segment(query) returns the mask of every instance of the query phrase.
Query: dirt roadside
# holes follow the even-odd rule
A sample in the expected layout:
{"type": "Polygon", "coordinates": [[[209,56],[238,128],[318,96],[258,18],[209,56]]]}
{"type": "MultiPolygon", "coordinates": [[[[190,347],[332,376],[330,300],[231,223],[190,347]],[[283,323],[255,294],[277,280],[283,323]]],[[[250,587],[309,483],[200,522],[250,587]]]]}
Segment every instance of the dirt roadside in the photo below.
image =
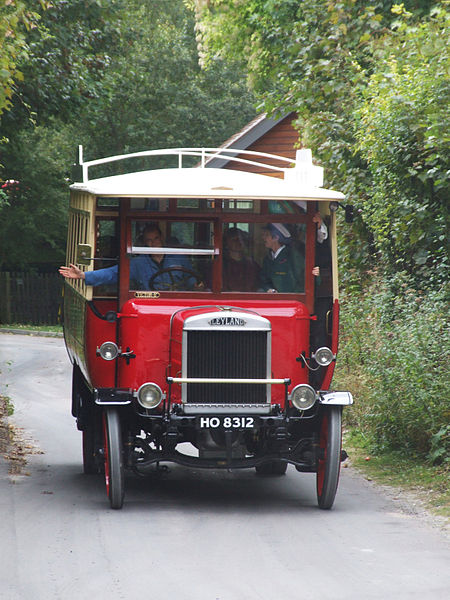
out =
{"type": "Polygon", "coordinates": [[[406,516],[412,516],[417,518],[428,525],[439,530],[447,537],[450,543],[450,519],[445,516],[438,515],[429,508],[429,497],[430,491],[425,488],[419,488],[411,489],[391,484],[387,485],[378,481],[361,468],[352,465],[350,458],[343,466],[364,479],[367,486],[382,494],[394,503],[399,512],[406,516]]]}
{"type": "Polygon", "coordinates": [[[42,454],[43,452],[39,450],[32,440],[27,439],[25,432],[13,425],[10,420],[9,415],[9,406],[8,399],[0,395],[0,454],[8,464],[8,471],[9,475],[30,475],[26,470],[27,462],[27,457],[34,454],[42,454]]]}

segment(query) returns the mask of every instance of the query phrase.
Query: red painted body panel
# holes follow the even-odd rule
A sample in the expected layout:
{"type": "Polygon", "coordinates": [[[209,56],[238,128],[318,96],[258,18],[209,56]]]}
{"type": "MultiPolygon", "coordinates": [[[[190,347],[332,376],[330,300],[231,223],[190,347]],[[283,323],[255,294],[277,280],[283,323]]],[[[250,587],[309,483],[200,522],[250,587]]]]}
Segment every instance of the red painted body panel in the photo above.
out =
{"type": "MultiPolygon", "coordinates": [[[[206,302],[199,308],[192,308],[200,304],[196,301],[160,299],[156,300],[130,300],[124,306],[121,313],[118,342],[123,351],[128,348],[136,354],[136,358],[127,362],[123,359],[118,360],[118,370],[117,387],[137,389],[145,382],[151,381],[156,383],[167,392],[166,375],[178,376],[181,368],[181,338],[184,320],[189,316],[217,310],[220,301],[211,301],[211,307],[206,307],[206,302]],[[169,339],[171,317],[175,314],[172,329],[172,340],[169,339]]],[[[310,318],[306,308],[302,303],[295,301],[282,301],[276,302],[270,301],[236,301],[233,306],[254,311],[272,323],[272,377],[277,378],[291,378],[292,382],[290,389],[301,382],[307,382],[308,378],[307,370],[295,359],[303,352],[309,355],[309,330],[310,318]]],[[[90,373],[93,381],[107,380],[107,374],[104,367],[99,365],[97,359],[91,363],[91,369],[99,368],[99,373],[90,373]]],[[[284,386],[272,386],[272,403],[284,405],[284,386]]],[[[180,402],[180,393],[177,385],[172,391],[172,399],[176,402],[180,402]]],[[[104,339],[94,341],[95,333],[89,336],[91,346],[99,345],[104,339]]],[[[96,333],[102,330],[94,328],[96,333]]]]}
{"type": "MultiPolygon", "coordinates": [[[[332,337],[331,349],[334,355],[337,355],[338,349],[339,325],[339,302],[336,298],[333,305],[332,337]]],[[[333,376],[336,363],[334,360],[327,368],[322,384],[322,389],[327,390],[330,388],[331,382],[333,376]]]]}
{"type": "MultiPolygon", "coordinates": [[[[66,285],[65,289],[64,322],[64,332],[66,345],[71,361],[76,363],[87,381],[93,388],[102,387],[113,387],[115,383],[115,361],[107,362],[96,355],[96,349],[105,341],[116,341],[116,323],[111,323],[97,317],[89,307],[87,301],[70,287],[66,285]]],[[[95,305],[101,314],[105,314],[109,310],[116,310],[117,302],[113,300],[96,300],[95,305]]]]}
{"type": "MultiPolygon", "coordinates": [[[[290,391],[296,384],[308,382],[308,371],[297,358],[303,351],[306,356],[310,355],[309,341],[310,317],[305,305],[299,301],[283,300],[273,301],[272,296],[269,300],[236,300],[224,303],[218,298],[199,302],[199,299],[133,299],[125,303],[119,321],[112,323],[98,318],[86,304],[84,312],[84,345],[77,340],[72,327],[66,327],[66,342],[70,356],[78,364],[92,388],[115,387],[138,389],[144,382],[153,381],[167,392],[166,376],[179,376],[181,371],[181,345],[183,325],[186,318],[195,314],[216,311],[218,306],[224,305],[254,311],[272,323],[272,378],[291,378],[290,391]],[[129,349],[137,355],[127,363],[124,359],[108,362],[96,355],[97,349],[104,341],[115,341],[124,353],[129,349]],[[171,319],[173,315],[172,340],[169,340],[171,319]]],[[[333,308],[332,350],[336,355],[338,347],[339,302],[335,300],[333,308]]],[[[96,307],[103,314],[116,310],[116,300],[95,300],[96,307]]],[[[272,402],[283,406],[284,392],[281,386],[273,386],[272,391],[272,402]]],[[[335,361],[327,367],[321,389],[329,389],[335,366],[335,361]]],[[[179,387],[175,385],[171,395],[174,402],[181,402],[179,387]]],[[[66,318],[69,323],[70,304],[66,308],[66,318]]],[[[80,311],[71,314],[82,318],[80,311]]]]}
{"type": "MultiPolygon", "coordinates": [[[[85,348],[86,366],[88,374],[88,378],[93,388],[110,387],[115,386],[115,361],[106,361],[96,355],[96,349],[104,342],[108,341],[117,342],[116,323],[112,323],[98,318],[88,306],[86,312],[85,337],[85,348]]],[[[116,310],[118,304],[113,300],[107,300],[105,301],[95,301],[96,306],[102,315],[110,310],[116,310]]]]}

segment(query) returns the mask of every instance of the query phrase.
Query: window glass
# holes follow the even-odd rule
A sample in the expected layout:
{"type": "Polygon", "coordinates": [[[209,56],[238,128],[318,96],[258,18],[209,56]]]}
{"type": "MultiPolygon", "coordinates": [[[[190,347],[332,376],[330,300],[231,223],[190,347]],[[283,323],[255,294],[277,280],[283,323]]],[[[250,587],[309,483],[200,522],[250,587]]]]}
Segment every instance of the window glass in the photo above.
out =
{"type": "MultiPolygon", "coordinates": [[[[116,219],[98,219],[96,223],[96,239],[95,258],[93,266],[93,270],[107,269],[114,267],[116,268],[118,264],[119,246],[118,223],[116,219]]],[[[117,281],[112,283],[110,282],[95,286],[94,293],[97,296],[115,296],[117,293],[117,281]]]]}
{"type": "Polygon", "coordinates": [[[305,214],[307,206],[305,201],[271,201],[267,201],[267,206],[269,214],[305,214]]]}
{"type": "Polygon", "coordinates": [[[298,293],[304,291],[305,246],[306,224],[292,224],[272,223],[268,225],[238,222],[226,224],[223,231],[223,272],[222,290],[229,292],[263,292],[298,293]]]}
{"type": "MultiPolygon", "coordinates": [[[[204,221],[135,219],[131,221],[132,251],[130,262],[130,291],[211,291],[213,287],[213,264],[219,276],[220,260],[214,263],[213,222],[204,221]]],[[[222,281],[215,280],[218,289],[227,292],[249,293],[257,292],[304,293],[306,223],[251,223],[238,220],[223,224],[222,281]]],[[[119,238],[117,220],[104,218],[98,219],[94,269],[97,273],[94,292],[96,296],[113,296],[117,294],[119,238]]]]}
{"type": "Polygon", "coordinates": [[[203,212],[207,211],[214,210],[215,206],[215,199],[189,199],[177,198],[177,210],[180,212],[203,212]]]}
{"type": "Polygon", "coordinates": [[[104,197],[98,197],[97,200],[97,207],[100,209],[118,209],[119,207],[119,198],[108,197],[102,198],[104,197]]]}
{"type": "Polygon", "coordinates": [[[161,199],[155,198],[130,198],[130,206],[131,210],[143,210],[151,212],[164,212],[168,210],[169,204],[169,200],[165,198],[161,199]]]}
{"type": "Polygon", "coordinates": [[[259,201],[245,201],[230,199],[232,200],[223,200],[223,212],[250,212],[259,213],[259,201]]]}
{"type": "Polygon", "coordinates": [[[132,224],[132,237],[133,255],[130,262],[130,289],[135,290],[190,291],[210,291],[212,283],[213,235],[213,224],[209,222],[166,221],[154,222],[135,220],[132,224]],[[160,249],[157,253],[154,249],[160,249]]]}

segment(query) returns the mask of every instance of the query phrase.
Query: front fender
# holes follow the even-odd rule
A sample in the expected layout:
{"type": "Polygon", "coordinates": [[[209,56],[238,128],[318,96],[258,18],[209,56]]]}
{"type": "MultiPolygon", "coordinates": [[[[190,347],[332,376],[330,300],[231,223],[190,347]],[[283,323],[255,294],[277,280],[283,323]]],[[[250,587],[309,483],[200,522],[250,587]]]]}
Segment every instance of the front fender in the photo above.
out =
{"type": "Polygon", "coordinates": [[[344,406],[353,404],[353,398],[351,393],[347,391],[319,391],[319,403],[323,405],[339,405],[344,406]]]}

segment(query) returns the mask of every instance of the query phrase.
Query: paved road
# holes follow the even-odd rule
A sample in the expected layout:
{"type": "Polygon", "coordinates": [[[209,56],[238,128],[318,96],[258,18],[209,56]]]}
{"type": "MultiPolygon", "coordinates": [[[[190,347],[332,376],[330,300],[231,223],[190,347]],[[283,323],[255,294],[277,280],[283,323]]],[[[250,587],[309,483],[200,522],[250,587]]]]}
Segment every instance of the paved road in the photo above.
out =
{"type": "Polygon", "coordinates": [[[121,512],[109,509],[101,478],[81,474],[81,438],[70,415],[70,366],[62,340],[0,334],[1,389],[13,399],[16,409],[13,420],[42,453],[31,456],[24,475],[10,476],[6,462],[0,456],[0,600],[63,600],[153,598],[160,600],[381,600],[436,600],[450,597],[450,549],[445,535],[419,518],[401,512],[397,504],[347,468],[343,470],[334,510],[321,512],[316,506],[314,476],[289,469],[285,477],[259,478],[249,471],[233,473],[189,470],[175,465],[166,477],[149,479],[127,478],[125,506],[121,512]]]}

